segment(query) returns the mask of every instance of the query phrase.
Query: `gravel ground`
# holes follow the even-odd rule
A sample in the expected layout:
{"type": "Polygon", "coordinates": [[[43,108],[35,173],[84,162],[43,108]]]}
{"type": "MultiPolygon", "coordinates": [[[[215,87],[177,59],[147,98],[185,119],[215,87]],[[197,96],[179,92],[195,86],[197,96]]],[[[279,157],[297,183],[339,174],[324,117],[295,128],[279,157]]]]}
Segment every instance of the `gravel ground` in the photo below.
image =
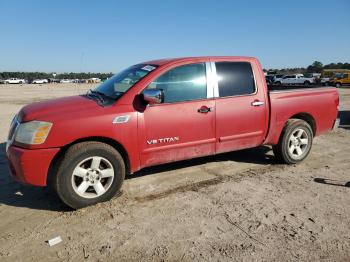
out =
{"type": "Polygon", "coordinates": [[[76,211],[69,210],[47,189],[24,186],[12,181],[9,176],[4,150],[8,126],[13,115],[25,104],[50,98],[83,93],[94,86],[82,84],[54,84],[50,85],[0,85],[0,261],[98,261],[180,261],[282,261],[286,260],[301,261],[350,261],[350,213],[349,204],[350,182],[350,89],[339,89],[341,96],[341,127],[325,135],[315,138],[312,152],[302,164],[288,166],[275,164],[273,155],[269,147],[264,147],[186,161],[145,169],[126,179],[122,196],[111,201],[76,211]],[[45,241],[59,235],[64,242],[50,248],[45,241]]]}

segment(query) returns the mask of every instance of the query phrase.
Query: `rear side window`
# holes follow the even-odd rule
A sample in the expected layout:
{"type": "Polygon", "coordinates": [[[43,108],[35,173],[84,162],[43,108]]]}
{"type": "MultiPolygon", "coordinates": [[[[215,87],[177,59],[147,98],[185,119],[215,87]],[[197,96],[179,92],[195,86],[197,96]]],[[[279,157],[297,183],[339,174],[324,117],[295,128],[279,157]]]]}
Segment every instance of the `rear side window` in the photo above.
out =
{"type": "Polygon", "coordinates": [[[216,62],[216,70],[218,77],[218,82],[219,96],[222,97],[251,94],[255,92],[255,85],[254,78],[252,70],[250,63],[246,62],[216,62]]]}
{"type": "Polygon", "coordinates": [[[206,69],[204,63],[199,63],[197,64],[191,64],[177,67],[170,70],[160,76],[148,86],[148,89],[162,89],[164,93],[164,103],[170,103],[193,100],[203,99],[207,99],[207,92],[206,69]]]}

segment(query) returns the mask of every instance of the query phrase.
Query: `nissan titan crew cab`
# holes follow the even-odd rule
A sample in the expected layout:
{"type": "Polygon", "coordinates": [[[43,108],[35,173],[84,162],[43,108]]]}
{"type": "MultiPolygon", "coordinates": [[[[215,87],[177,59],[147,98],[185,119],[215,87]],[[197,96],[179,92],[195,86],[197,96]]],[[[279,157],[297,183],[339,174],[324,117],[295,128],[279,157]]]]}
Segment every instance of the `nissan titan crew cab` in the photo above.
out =
{"type": "Polygon", "coordinates": [[[55,99],[26,106],[13,118],[6,147],[9,166],[12,176],[20,182],[36,186],[52,185],[63,202],[73,208],[80,208],[110,199],[121,189],[125,176],[146,167],[176,161],[266,145],[272,145],[275,156],[278,161],[289,164],[297,163],[306,158],[311,149],[313,138],[332,129],[337,123],[339,97],[335,87],[315,87],[301,88],[293,87],[269,90],[260,64],[257,59],[248,57],[200,57],[157,60],[134,65],[117,74],[84,95],[55,99]]]}

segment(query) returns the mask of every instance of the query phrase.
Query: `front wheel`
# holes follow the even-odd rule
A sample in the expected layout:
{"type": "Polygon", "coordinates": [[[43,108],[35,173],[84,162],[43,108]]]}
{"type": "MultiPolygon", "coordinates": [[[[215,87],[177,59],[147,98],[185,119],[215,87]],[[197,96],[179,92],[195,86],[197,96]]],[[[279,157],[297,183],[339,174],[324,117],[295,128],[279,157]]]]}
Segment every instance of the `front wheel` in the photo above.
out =
{"type": "Polygon", "coordinates": [[[336,88],[340,88],[341,87],[341,83],[336,83],[335,87],[336,85],[336,88]]]}
{"type": "Polygon", "coordinates": [[[98,142],[85,142],[76,144],[69,148],[58,165],[57,172],[55,175],[54,186],[59,197],[65,204],[75,209],[84,207],[109,200],[119,191],[123,183],[125,176],[125,165],[122,156],[112,146],[98,142]]]}
{"type": "Polygon", "coordinates": [[[311,149],[313,140],[313,132],[309,124],[303,120],[297,119],[290,119],[287,123],[282,133],[278,144],[273,147],[273,151],[275,156],[278,161],[283,163],[290,164],[294,164],[299,162],[305,159],[308,155],[311,149]]]}
{"type": "Polygon", "coordinates": [[[309,81],[305,81],[304,84],[305,86],[309,86],[310,84],[310,82],[309,81]]]}

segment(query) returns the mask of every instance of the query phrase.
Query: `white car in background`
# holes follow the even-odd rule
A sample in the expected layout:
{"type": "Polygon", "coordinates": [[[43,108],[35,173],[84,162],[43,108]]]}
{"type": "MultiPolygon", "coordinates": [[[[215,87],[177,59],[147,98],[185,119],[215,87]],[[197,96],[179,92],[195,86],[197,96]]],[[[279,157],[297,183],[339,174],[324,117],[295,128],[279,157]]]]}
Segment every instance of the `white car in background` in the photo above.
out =
{"type": "Polygon", "coordinates": [[[323,77],[322,79],[321,77],[320,83],[323,85],[328,86],[330,84],[330,80],[332,80],[328,77],[323,77]]]}
{"type": "Polygon", "coordinates": [[[293,74],[291,75],[287,75],[283,77],[280,81],[274,83],[277,83],[275,84],[292,85],[305,85],[307,86],[315,83],[315,78],[311,77],[306,77],[302,74],[293,74]]]}
{"type": "Polygon", "coordinates": [[[10,78],[8,79],[7,79],[3,81],[5,85],[6,84],[24,84],[26,81],[23,79],[14,78],[10,78]]]}
{"type": "Polygon", "coordinates": [[[64,79],[60,80],[60,83],[72,83],[73,81],[69,79],[64,79]]]}
{"type": "Polygon", "coordinates": [[[46,79],[36,79],[31,82],[34,84],[43,84],[48,83],[48,80],[46,79]]]}
{"type": "Polygon", "coordinates": [[[273,83],[276,83],[281,81],[284,76],[283,74],[278,74],[274,76],[273,79],[273,83]]]}

